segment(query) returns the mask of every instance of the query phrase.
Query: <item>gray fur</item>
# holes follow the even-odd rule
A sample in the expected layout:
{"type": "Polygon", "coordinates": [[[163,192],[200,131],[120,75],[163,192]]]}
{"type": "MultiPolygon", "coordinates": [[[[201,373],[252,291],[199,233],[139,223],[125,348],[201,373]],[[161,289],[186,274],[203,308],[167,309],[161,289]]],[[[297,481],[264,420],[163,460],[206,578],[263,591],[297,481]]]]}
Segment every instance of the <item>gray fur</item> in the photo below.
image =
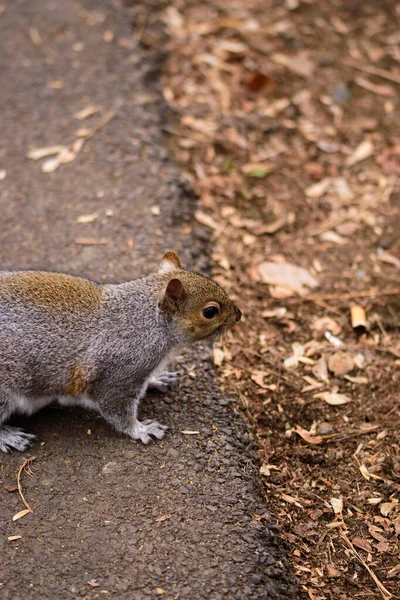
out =
{"type": "Polygon", "coordinates": [[[98,307],[79,310],[42,306],[26,301],[3,285],[8,276],[0,273],[0,451],[6,451],[11,448],[24,450],[34,437],[4,424],[13,413],[31,414],[58,398],[61,404],[79,404],[94,409],[119,431],[148,444],[151,435],[161,440],[166,428],[154,421],[138,422],[137,417],[138,405],[150,383],[162,390],[174,380],[174,374],[160,375],[157,370],[172,351],[186,341],[173,314],[167,314],[160,310],[155,291],[159,289],[162,276],[157,274],[124,284],[104,286],[104,294],[98,307]],[[66,396],[64,389],[76,364],[83,366],[90,389],[88,393],[78,397],[66,396]]]}

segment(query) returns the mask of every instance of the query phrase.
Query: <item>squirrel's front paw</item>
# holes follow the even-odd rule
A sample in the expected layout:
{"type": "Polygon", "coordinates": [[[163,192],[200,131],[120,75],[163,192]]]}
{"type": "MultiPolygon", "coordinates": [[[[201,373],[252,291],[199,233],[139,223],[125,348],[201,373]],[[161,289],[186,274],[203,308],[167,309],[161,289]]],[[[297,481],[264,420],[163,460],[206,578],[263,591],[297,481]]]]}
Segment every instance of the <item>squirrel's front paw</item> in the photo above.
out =
{"type": "Polygon", "coordinates": [[[149,387],[161,391],[165,391],[169,386],[177,381],[178,372],[172,372],[166,371],[154,375],[150,378],[149,383],[149,387]]]}
{"type": "Polygon", "coordinates": [[[134,439],[139,439],[145,444],[147,444],[153,439],[149,436],[153,436],[158,439],[162,439],[165,435],[165,431],[168,430],[166,426],[160,424],[156,421],[146,420],[142,422],[136,421],[129,435],[134,439]]]}

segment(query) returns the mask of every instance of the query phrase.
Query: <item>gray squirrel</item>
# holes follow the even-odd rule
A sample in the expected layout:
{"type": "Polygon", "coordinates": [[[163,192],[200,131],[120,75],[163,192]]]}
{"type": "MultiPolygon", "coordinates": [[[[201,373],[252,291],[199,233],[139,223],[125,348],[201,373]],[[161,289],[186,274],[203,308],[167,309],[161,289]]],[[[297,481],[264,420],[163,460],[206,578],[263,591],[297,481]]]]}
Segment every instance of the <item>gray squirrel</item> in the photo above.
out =
{"type": "Polygon", "coordinates": [[[176,373],[164,371],[169,358],[185,344],[217,336],[240,320],[241,312],[218,284],[204,276],[183,269],[177,254],[171,250],[164,255],[158,272],[126,283],[101,285],[86,279],[64,274],[33,271],[0,272],[0,451],[6,452],[10,449],[25,450],[36,437],[5,423],[13,413],[30,415],[57,399],[60,405],[79,405],[95,410],[117,430],[147,444],[153,438],[162,439],[167,428],[155,421],[148,420],[140,422],[137,417],[139,404],[149,385],[163,390],[176,379],[176,373]]]}

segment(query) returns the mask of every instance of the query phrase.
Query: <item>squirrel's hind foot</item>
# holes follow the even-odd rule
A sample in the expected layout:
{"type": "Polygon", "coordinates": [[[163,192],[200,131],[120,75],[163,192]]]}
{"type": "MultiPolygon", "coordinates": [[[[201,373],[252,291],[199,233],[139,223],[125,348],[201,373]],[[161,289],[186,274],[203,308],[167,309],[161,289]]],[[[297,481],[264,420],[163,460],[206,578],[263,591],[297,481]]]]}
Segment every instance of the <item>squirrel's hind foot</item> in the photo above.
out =
{"type": "Polygon", "coordinates": [[[149,383],[149,387],[163,392],[166,391],[168,387],[177,381],[178,377],[178,372],[172,372],[166,371],[154,375],[150,378],[149,383]]]}
{"type": "Polygon", "coordinates": [[[145,444],[148,444],[153,439],[149,436],[153,436],[158,439],[162,439],[165,435],[165,431],[168,430],[166,426],[162,425],[156,421],[148,420],[140,422],[136,421],[134,426],[130,434],[133,439],[140,440],[145,444]]]}
{"type": "Polygon", "coordinates": [[[19,451],[23,451],[31,445],[36,436],[32,434],[27,433],[19,428],[8,426],[0,426],[0,451],[7,453],[9,450],[14,449],[19,451]]]}

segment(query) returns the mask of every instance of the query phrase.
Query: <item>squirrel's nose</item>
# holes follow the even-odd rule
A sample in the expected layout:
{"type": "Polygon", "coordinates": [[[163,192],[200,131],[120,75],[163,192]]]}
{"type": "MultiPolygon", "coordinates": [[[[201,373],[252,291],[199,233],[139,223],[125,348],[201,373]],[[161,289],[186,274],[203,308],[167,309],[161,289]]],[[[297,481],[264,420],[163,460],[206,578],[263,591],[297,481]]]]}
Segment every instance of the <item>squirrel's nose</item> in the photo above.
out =
{"type": "Polygon", "coordinates": [[[240,321],[242,314],[242,313],[237,307],[236,309],[236,322],[240,321]]]}

